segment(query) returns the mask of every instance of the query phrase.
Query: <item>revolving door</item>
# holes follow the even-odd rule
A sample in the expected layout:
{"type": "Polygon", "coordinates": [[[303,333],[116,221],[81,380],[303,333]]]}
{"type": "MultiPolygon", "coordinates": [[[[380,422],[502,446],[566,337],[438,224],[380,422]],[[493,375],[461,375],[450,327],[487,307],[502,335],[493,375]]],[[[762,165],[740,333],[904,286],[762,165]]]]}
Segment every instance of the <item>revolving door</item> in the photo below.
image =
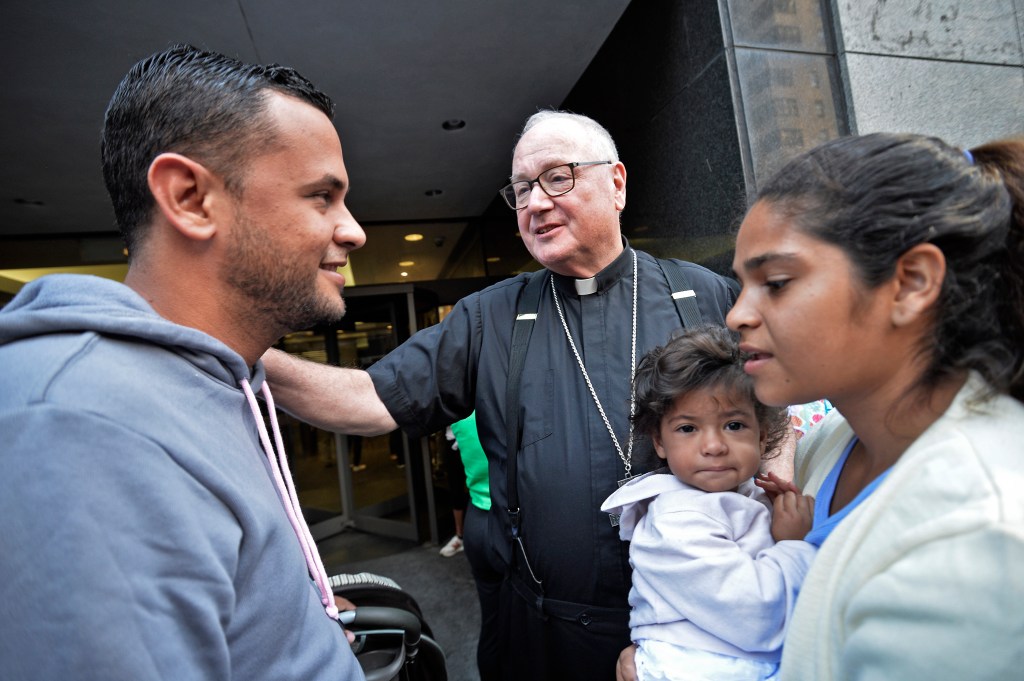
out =
{"type": "MultiPolygon", "coordinates": [[[[319,430],[280,411],[279,415],[286,437],[299,500],[315,540],[352,527],[375,534],[418,541],[438,541],[437,517],[432,479],[433,465],[428,438],[410,438],[400,430],[374,437],[351,436],[319,430]]],[[[430,297],[409,285],[359,286],[345,291],[347,313],[340,323],[288,335],[276,347],[309,360],[343,367],[368,368],[421,327],[436,322],[437,310],[430,297]]]]}

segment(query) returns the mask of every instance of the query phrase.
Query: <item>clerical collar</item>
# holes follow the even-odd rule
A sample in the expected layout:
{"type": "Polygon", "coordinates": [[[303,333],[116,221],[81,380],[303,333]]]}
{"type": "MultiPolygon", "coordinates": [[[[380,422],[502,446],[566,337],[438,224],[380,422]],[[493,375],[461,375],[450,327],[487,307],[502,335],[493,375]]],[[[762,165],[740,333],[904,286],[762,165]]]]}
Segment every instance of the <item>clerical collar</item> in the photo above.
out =
{"type": "Polygon", "coordinates": [[[598,288],[597,276],[586,279],[576,279],[574,283],[577,293],[582,296],[591,294],[597,292],[598,288]]]}
{"type": "Polygon", "coordinates": [[[606,267],[593,277],[586,279],[578,279],[553,273],[553,280],[558,287],[559,293],[565,296],[583,296],[595,293],[601,293],[614,285],[623,278],[632,277],[632,250],[623,236],[623,251],[606,267]]]}

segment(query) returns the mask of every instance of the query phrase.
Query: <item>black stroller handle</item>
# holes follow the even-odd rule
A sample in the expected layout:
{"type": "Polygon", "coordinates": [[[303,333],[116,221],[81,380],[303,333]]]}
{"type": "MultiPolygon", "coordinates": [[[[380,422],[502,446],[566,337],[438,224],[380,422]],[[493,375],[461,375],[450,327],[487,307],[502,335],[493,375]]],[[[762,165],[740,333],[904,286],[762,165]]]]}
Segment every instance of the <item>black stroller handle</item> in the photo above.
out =
{"type": "Polygon", "coordinates": [[[339,613],[339,621],[347,628],[358,634],[367,630],[392,630],[403,634],[404,653],[396,657],[392,664],[380,669],[366,670],[366,681],[384,681],[396,678],[398,672],[406,662],[410,662],[416,657],[421,638],[421,622],[419,617],[406,610],[396,608],[367,606],[339,613]]]}

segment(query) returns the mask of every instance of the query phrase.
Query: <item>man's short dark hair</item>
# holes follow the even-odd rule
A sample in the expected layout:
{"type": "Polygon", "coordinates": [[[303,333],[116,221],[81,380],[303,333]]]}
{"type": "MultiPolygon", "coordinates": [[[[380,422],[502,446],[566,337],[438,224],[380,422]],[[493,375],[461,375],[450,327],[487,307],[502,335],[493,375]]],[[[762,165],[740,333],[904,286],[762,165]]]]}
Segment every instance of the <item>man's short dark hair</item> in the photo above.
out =
{"type": "Polygon", "coordinates": [[[268,90],[302,99],[333,119],[334,103],[295,70],[277,64],[263,65],[247,64],[220,54],[199,50],[189,45],[176,45],[137,62],[119,84],[106,110],[101,146],[104,179],[113,204],[117,224],[130,253],[135,250],[151,220],[155,203],[146,181],[149,167],[158,154],[172,152],[185,155],[221,175],[230,191],[241,192],[246,158],[275,138],[273,122],[265,115],[268,90]]]}

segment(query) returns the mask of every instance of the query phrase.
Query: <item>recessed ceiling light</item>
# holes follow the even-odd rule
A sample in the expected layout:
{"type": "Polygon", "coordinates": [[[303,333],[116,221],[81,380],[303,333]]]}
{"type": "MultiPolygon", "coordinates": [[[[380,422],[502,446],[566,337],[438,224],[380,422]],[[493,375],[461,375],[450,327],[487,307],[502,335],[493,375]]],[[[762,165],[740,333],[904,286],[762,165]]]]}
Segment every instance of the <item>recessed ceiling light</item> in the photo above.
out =
{"type": "Polygon", "coordinates": [[[417,233],[411,233],[404,236],[404,240],[412,242],[416,242],[421,240],[425,237],[421,234],[417,233]]]}
{"type": "Polygon", "coordinates": [[[439,196],[443,194],[443,189],[430,189],[425,192],[425,196],[432,197],[439,196]]]}
{"type": "Polygon", "coordinates": [[[466,126],[466,122],[461,119],[449,119],[442,122],[442,127],[444,130],[451,131],[462,129],[466,126]]]}
{"type": "Polygon", "coordinates": [[[402,277],[409,277],[408,272],[403,271],[403,272],[400,273],[402,277]]]}
{"type": "Polygon", "coordinates": [[[397,264],[401,267],[411,267],[415,265],[415,262],[411,260],[403,260],[405,261],[401,261],[397,264]]]}
{"type": "Polygon", "coordinates": [[[486,258],[486,262],[493,263],[500,262],[501,258],[497,256],[494,256],[486,258]]]}

